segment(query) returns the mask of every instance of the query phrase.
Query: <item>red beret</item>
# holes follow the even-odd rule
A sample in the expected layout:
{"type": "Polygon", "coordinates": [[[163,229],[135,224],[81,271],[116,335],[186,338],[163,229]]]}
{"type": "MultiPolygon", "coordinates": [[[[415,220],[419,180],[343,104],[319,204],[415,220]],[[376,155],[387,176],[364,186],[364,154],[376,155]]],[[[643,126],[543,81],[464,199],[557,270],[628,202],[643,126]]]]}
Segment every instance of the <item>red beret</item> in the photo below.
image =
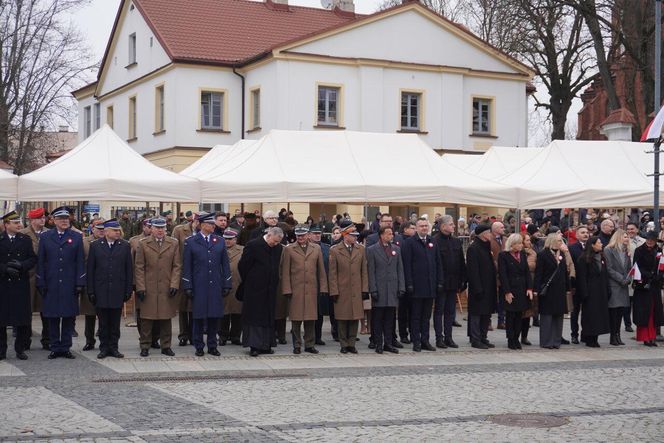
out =
{"type": "Polygon", "coordinates": [[[39,208],[29,211],[28,216],[29,219],[37,219],[42,217],[45,215],[45,211],[44,208],[39,208]]]}

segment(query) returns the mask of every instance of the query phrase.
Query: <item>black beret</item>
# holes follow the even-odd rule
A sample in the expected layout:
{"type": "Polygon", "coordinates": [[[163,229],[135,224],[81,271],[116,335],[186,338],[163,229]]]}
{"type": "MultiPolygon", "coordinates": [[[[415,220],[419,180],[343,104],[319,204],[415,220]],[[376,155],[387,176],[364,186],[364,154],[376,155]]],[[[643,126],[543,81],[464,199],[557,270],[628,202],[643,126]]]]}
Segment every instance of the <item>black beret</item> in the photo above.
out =
{"type": "Polygon", "coordinates": [[[479,235],[482,233],[491,229],[491,226],[487,224],[480,224],[474,229],[475,235],[479,235]]]}

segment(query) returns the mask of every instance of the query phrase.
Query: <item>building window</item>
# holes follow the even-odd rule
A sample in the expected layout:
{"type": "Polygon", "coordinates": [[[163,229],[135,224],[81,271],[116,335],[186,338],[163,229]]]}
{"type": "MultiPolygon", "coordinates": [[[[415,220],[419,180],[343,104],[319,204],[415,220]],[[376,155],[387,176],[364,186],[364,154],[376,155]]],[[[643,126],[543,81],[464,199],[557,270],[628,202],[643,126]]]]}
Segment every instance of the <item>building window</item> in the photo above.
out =
{"type": "Polygon", "coordinates": [[[137,100],[135,96],[129,98],[129,122],[128,139],[132,140],[137,138],[137,100]]]}
{"type": "Polygon", "coordinates": [[[84,109],[84,138],[88,138],[91,134],[92,122],[92,110],[91,106],[86,106],[84,109]]]}
{"type": "Polygon", "coordinates": [[[492,99],[477,98],[473,98],[473,125],[472,129],[474,134],[491,134],[493,129],[491,126],[491,119],[492,99]]]}
{"type": "Polygon", "coordinates": [[[164,117],[164,85],[161,85],[155,88],[155,133],[160,132],[165,130],[164,117]]]}
{"type": "Polygon", "coordinates": [[[201,129],[218,130],[223,130],[223,107],[224,93],[220,92],[202,91],[201,94],[201,129]]]}
{"type": "Polygon", "coordinates": [[[338,111],[339,113],[340,87],[322,86],[318,86],[318,93],[317,118],[318,125],[338,126],[339,124],[338,111]]]}
{"type": "Polygon", "coordinates": [[[100,128],[101,122],[101,110],[100,103],[95,103],[94,106],[94,115],[95,121],[94,126],[94,130],[98,130],[100,128]]]}
{"type": "Polygon", "coordinates": [[[128,46],[128,65],[131,65],[136,63],[136,35],[137,34],[133,33],[129,35],[128,46]]]}
{"type": "Polygon", "coordinates": [[[261,123],[260,120],[260,89],[255,89],[251,91],[251,129],[255,129],[260,128],[261,123]]]}
{"type": "Polygon", "coordinates": [[[110,128],[113,128],[114,126],[114,113],[113,106],[108,106],[107,109],[107,120],[106,122],[110,128]]]}
{"type": "Polygon", "coordinates": [[[420,126],[421,103],[422,93],[407,92],[401,92],[401,130],[420,131],[420,126]]]}

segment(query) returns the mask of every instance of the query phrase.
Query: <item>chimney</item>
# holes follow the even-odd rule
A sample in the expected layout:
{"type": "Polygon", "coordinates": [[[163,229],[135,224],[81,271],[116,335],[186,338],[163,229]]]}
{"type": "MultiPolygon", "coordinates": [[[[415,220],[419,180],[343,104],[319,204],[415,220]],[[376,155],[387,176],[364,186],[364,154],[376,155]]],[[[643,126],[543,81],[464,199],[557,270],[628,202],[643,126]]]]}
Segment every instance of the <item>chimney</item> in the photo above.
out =
{"type": "Polygon", "coordinates": [[[68,132],[69,127],[66,125],[60,125],[58,130],[60,131],[58,132],[64,132],[64,133],[68,132]]]}
{"type": "Polygon", "coordinates": [[[338,12],[344,15],[348,14],[349,15],[354,15],[355,10],[355,6],[353,0],[334,0],[334,8],[335,12],[338,12]]]}

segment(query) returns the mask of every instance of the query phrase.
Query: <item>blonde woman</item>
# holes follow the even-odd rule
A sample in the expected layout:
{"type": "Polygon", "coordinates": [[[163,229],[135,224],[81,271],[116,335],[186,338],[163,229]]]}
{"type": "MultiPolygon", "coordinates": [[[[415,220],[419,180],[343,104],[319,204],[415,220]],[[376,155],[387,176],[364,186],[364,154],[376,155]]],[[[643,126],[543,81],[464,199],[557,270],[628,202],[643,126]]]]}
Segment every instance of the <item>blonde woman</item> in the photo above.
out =
{"type": "MultiPolygon", "coordinates": [[[[520,340],[521,344],[529,346],[532,344],[528,339],[528,334],[530,326],[530,321],[531,317],[537,318],[538,314],[537,307],[537,297],[534,293],[530,307],[524,311],[522,318],[521,333],[520,340]]],[[[528,266],[532,282],[534,282],[535,272],[537,260],[537,253],[534,249],[530,235],[522,231],[521,235],[523,243],[523,251],[526,253],[528,266]]]]}
{"type": "Polygon", "coordinates": [[[543,250],[538,253],[536,266],[534,288],[538,297],[538,305],[540,316],[540,347],[550,349],[558,349],[562,343],[563,318],[567,311],[566,292],[570,290],[568,272],[565,257],[561,250],[562,238],[556,233],[550,233],[546,238],[543,250]]]}
{"type": "Polygon", "coordinates": [[[623,345],[620,335],[620,327],[623,315],[624,309],[630,306],[629,291],[629,286],[632,278],[628,275],[631,268],[632,259],[630,256],[630,239],[627,233],[621,229],[617,229],[612,236],[607,246],[604,250],[604,256],[608,273],[609,281],[609,299],[608,303],[610,327],[610,344],[614,346],[623,345]]]}
{"type": "Polygon", "coordinates": [[[505,297],[506,329],[508,340],[508,347],[513,350],[521,349],[520,338],[523,312],[529,308],[533,296],[531,275],[528,267],[527,256],[524,250],[523,240],[520,234],[511,234],[505,243],[504,251],[499,253],[498,260],[499,281],[505,297]]]}

